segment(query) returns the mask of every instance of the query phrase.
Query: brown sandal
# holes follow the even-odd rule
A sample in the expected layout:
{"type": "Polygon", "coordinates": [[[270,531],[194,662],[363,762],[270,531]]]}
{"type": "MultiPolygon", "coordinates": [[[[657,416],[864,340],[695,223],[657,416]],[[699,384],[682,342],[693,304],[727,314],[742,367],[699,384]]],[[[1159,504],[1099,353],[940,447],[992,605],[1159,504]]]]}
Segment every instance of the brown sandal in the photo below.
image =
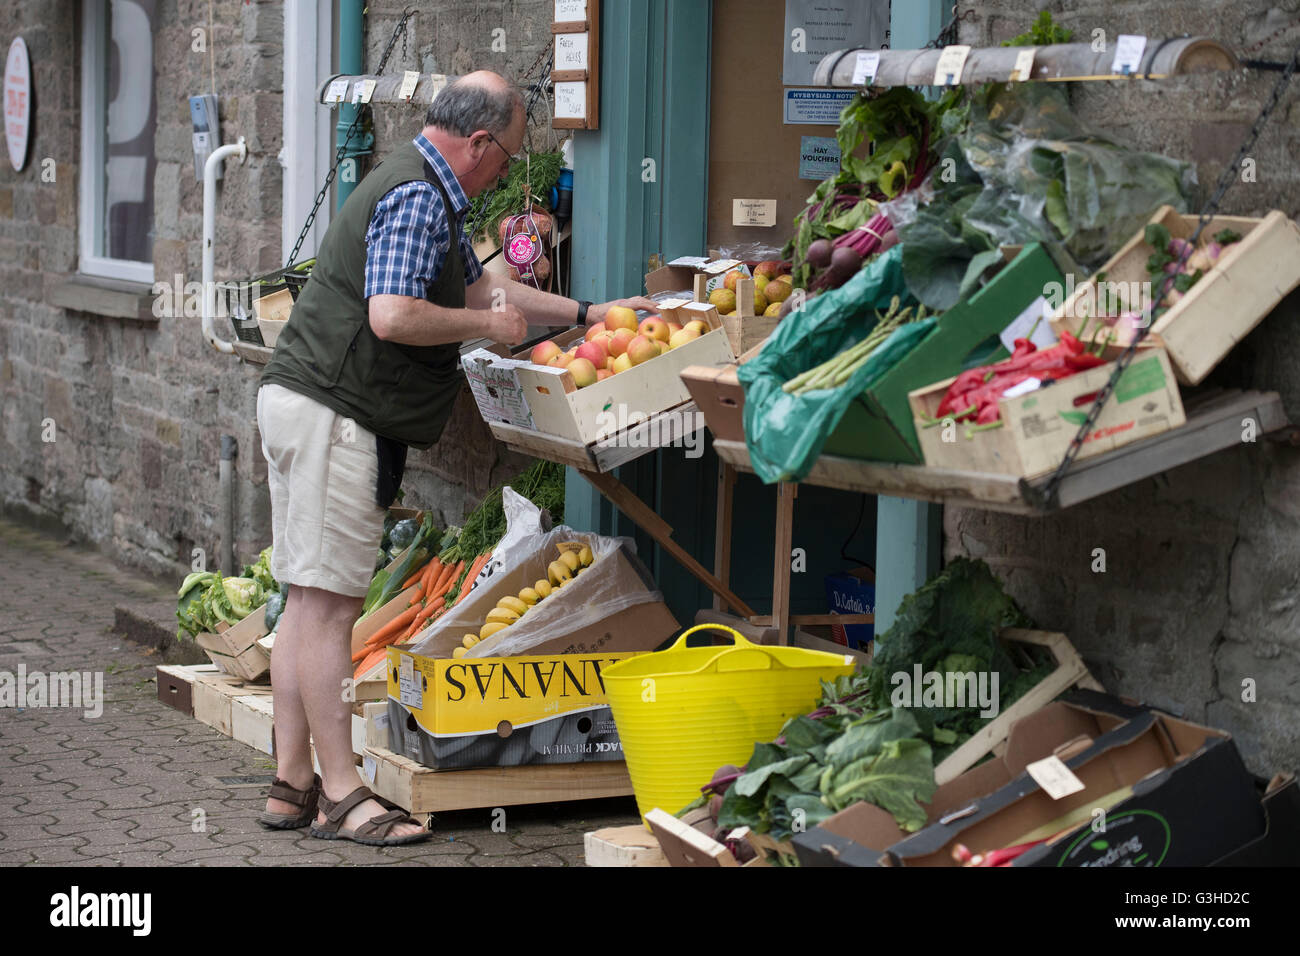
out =
{"type": "Polygon", "coordinates": [[[310,831],[313,837],[331,840],[338,839],[351,840],[362,844],[376,846],[393,846],[421,842],[432,837],[432,833],[426,830],[419,833],[401,836],[388,836],[394,826],[403,823],[419,824],[397,805],[376,795],[364,785],[358,787],[337,803],[328,799],[322,791],[319,797],[319,809],[327,815],[325,824],[313,822],[310,831]],[[368,799],[373,799],[388,811],[367,820],[351,832],[340,829],[348,813],[355,807],[368,799]]]}
{"type": "Polygon", "coordinates": [[[268,829],[296,829],[309,825],[318,812],[318,800],[323,798],[321,777],[314,775],[313,783],[307,790],[300,790],[293,787],[277,777],[273,781],[268,794],[269,798],[283,801],[302,807],[298,814],[285,814],[265,811],[257,818],[260,825],[268,829]]]}

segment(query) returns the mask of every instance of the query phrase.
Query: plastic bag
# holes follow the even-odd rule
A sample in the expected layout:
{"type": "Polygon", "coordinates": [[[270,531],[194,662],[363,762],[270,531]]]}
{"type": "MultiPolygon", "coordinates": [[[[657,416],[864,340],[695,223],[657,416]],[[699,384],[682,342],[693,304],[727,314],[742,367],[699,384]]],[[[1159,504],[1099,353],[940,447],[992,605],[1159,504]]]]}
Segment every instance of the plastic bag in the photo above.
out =
{"type": "Polygon", "coordinates": [[[795,395],[783,391],[785,381],[828,360],[864,338],[876,321],[875,310],[885,310],[894,296],[909,300],[901,269],[901,248],[895,247],[877,257],[840,288],[817,296],[782,321],[754,359],[738,367],[738,377],[745,390],[744,419],[746,443],[755,473],[765,482],[800,481],[805,478],[850,403],[933,329],[934,319],[908,323],[896,329],[843,386],[795,395]]]}
{"type": "Polygon", "coordinates": [[[470,587],[472,583],[483,582],[499,571],[506,570],[519,560],[519,542],[544,533],[549,529],[543,527],[541,511],[533,502],[506,486],[502,491],[502,504],[507,530],[493,550],[493,555],[473,582],[465,582],[462,587],[470,587]]]}
{"type": "Polygon", "coordinates": [[[606,537],[561,526],[550,531],[521,535],[507,546],[504,538],[496,550],[506,556],[504,565],[483,581],[464,601],[442,615],[438,621],[415,638],[413,653],[448,658],[466,633],[478,634],[489,612],[503,596],[513,595],[547,576],[546,567],[558,557],[557,543],[580,540],[592,548],[594,562],[565,586],[530,609],[519,621],[470,649],[465,657],[514,656],[528,654],[532,649],[585,628],[623,610],[639,604],[662,601],[661,592],[631,586],[616,553],[623,548],[635,555],[635,544],[631,539],[606,537]]]}
{"type": "Polygon", "coordinates": [[[745,242],[717,248],[715,258],[722,259],[735,259],[744,262],[782,261],[781,249],[760,242],[745,242]]]}

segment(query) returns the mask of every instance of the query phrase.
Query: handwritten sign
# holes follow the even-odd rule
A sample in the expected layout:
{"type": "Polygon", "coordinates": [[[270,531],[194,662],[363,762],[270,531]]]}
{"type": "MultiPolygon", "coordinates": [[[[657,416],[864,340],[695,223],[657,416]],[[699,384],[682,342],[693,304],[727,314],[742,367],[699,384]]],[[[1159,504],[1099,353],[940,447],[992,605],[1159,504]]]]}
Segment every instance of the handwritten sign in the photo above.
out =
{"type": "Polygon", "coordinates": [[[554,23],[568,23],[581,22],[586,19],[586,0],[555,0],[555,10],[554,23]]]}
{"type": "Polygon", "coordinates": [[[589,33],[557,34],[555,40],[556,44],[555,57],[555,69],[559,71],[572,70],[587,70],[588,58],[589,33]]]}
{"type": "Polygon", "coordinates": [[[770,227],[776,225],[777,199],[733,199],[733,226],[751,226],[770,227]]]}
{"type": "Polygon", "coordinates": [[[560,119],[584,119],[586,107],[586,81],[573,81],[556,83],[554,88],[555,98],[555,118],[560,119]]]}
{"type": "Polygon", "coordinates": [[[411,99],[418,84],[420,76],[419,71],[405,71],[398,95],[400,99],[407,101],[411,99]]]}
{"type": "Polygon", "coordinates": [[[1137,72],[1145,49],[1147,38],[1143,35],[1119,35],[1117,39],[1115,56],[1112,65],[1112,73],[1127,75],[1137,72]]]}
{"type": "Polygon", "coordinates": [[[936,66],[934,81],[935,86],[960,85],[962,72],[967,58],[971,50],[970,45],[954,45],[943,48],[936,66]]]}
{"type": "Polygon", "coordinates": [[[859,51],[856,55],[852,85],[857,86],[869,85],[873,84],[879,67],[880,55],[879,51],[859,51]]]}
{"type": "Polygon", "coordinates": [[[1010,82],[1023,82],[1031,79],[1034,61],[1037,48],[1030,47],[1019,51],[1015,64],[1009,78],[1010,82]]]}
{"type": "Polygon", "coordinates": [[[4,100],[5,132],[10,161],[15,171],[21,171],[26,164],[30,123],[31,97],[30,61],[25,41],[20,37],[16,37],[9,48],[4,77],[4,100]]]}
{"type": "Polygon", "coordinates": [[[377,81],[373,79],[360,80],[354,85],[351,102],[355,104],[359,103],[366,104],[370,102],[377,84],[377,81]]]}
{"type": "Polygon", "coordinates": [[[342,103],[346,97],[349,83],[347,79],[336,79],[331,82],[327,90],[325,98],[325,102],[329,104],[342,103]]]}

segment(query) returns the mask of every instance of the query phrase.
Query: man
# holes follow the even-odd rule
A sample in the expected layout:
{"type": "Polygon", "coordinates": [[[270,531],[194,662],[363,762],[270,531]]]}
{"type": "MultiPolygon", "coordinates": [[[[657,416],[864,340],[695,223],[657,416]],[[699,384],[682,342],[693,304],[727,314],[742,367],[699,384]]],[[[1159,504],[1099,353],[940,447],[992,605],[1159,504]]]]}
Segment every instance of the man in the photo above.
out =
{"type": "Polygon", "coordinates": [[[276,636],[272,667],[277,775],[261,823],[274,829],[311,825],[313,836],[385,845],[414,842],[431,836],[405,814],[360,785],[351,750],[350,710],[343,691],[351,675],[350,636],[371,578],[385,511],[400,485],[407,447],[428,448],[438,440],[463,380],[458,367],[458,343],[479,336],[512,346],[523,342],[527,324],[564,325],[599,322],[612,304],[651,309],[654,303],[640,297],[597,305],[569,300],[484,272],[462,230],[469,200],[503,177],[523,142],[527,120],[522,99],[500,75],[477,71],[448,86],[429,108],[421,135],[399,147],[358,185],[328,228],[310,278],[264,372],[258,396],[258,422],[268,466],[273,522],[273,574],[289,591],[276,636]],[[313,776],[308,735],[314,742],[322,776],[313,776]]]}

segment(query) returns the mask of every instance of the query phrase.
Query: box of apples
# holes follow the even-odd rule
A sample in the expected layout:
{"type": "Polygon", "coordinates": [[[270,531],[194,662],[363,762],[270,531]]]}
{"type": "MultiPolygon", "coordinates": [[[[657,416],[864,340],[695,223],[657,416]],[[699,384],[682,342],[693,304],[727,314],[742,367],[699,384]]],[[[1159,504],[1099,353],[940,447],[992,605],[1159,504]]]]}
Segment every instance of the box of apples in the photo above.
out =
{"type": "MultiPolygon", "coordinates": [[[[493,390],[499,400],[503,372],[514,382],[529,414],[523,422],[517,414],[506,424],[519,425],[585,445],[599,441],[690,399],[679,373],[688,366],[732,362],[736,359],[716,308],[707,303],[671,300],[661,303],[661,313],[641,317],[631,308],[613,307],[602,321],[588,328],[572,328],[505,361],[471,353],[464,358],[468,373],[472,363],[491,363],[498,374],[493,390]]],[[[481,399],[478,406],[490,424],[499,419],[481,399]]]]}

